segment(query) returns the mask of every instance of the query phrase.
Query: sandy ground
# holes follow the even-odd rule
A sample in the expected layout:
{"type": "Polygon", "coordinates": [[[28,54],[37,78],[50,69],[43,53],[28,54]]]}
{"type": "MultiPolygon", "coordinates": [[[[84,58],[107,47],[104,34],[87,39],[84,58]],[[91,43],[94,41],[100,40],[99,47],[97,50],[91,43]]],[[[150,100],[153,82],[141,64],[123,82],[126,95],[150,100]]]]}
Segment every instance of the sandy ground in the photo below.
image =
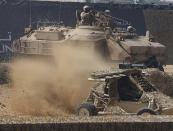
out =
{"type": "MultiPolygon", "coordinates": [[[[12,110],[10,103],[10,101],[14,99],[16,92],[11,86],[12,85],[0,85],[0,123],[6,123],[4,122],[11,123],[18,123],[22,122],[27,123],[31,122],[35,123],[36,121],[45,122],[67,122],[72,121],[76,122],[81,121],[85,122],[88,121],[94,121],[92,122],[98,121],[102,122],[103,121],[132,121],[130,120],[137,121],[165,121],[173,121],[173,116],[165,116],[149,117],[140,117],[133,115],[134,116],[126,115],[120,116],[116,115],[112,116],[107,115],[106,117],[105,115],[103,116],[95,117],[91,119],[92,118],[85,118],[75,117],[75,114],[68,115],[64,117],[62,116],[54,115],[56,116],[35,116],[29,115],[31,116],[25,115],[21,115],[19,112],[17,113],[12,110]],[[132,118],[133,116],[133,120],[132,118]]],[[[169,65],[165,67],[165,72],[172,73],[173,73],[173,65],[169,65]]]]}
{"type": "Polygon", "coordinates": [[[173,116],[158,116],[160,115],[154,116],[133,116],[127,115],[121,116],[115,115],[117,116],[108,116],[86,117],[51,117],[39,117],[21,116],[10,116],[0,117],[0,124],[7,124],[5,123],[12,124],[27,124],[44,123],[71,123],[75,124],[82,123],[100,123],[125,122],[165,122],[173,122],[173,116]]]}
{"type": "Polygon", "coordinates": [[[13,100],[12,95],[12,94],[10,93],[15,92],[10,86],[11,85],[0,85],[0,117],[3,116],[14,116],[15,114],[10,108],[10,104],[9,102],[12,98],[13,100]]]}

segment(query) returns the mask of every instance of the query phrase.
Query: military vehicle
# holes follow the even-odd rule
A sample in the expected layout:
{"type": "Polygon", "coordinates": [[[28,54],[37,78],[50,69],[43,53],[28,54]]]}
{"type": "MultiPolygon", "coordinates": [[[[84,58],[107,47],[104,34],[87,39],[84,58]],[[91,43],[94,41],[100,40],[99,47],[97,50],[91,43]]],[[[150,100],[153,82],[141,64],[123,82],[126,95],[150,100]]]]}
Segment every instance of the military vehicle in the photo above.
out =
{"type": "Polygon", "coordinates": [[[173,113],[173,99],[167,96],[162,93],[149,82],[146,78],[147,73],[142,71],[138,69],[132,69],[122,70],[118,69],[118,70],[107,71],[95,72],[91,74],[91,78],[88,79],[96,82],[96,86],[91,88],[91,91],[86,101],[78,106],[77,111],[77,116],[93,116],[99,114],[119,114],[117,115],[124,114],[130,114],[145,115],[143,114],[154,115],[161,114],[168,115],[172,115],[173,113]]]}
{"type": "MultiPolygon", "coordinates": [[[[17,40],[13,41],[14,53],[22,55],[31,55],[38,56],[38,55],[42,56],[51,55],[52,49],[56,45],[59,49],[63,46],[72,46],[91,49],[91,51],[96,52],[108,61],[117,63],[117,62],[141,64],[148,60],[152,57],[156,59],[154,59],[158,64],[160,68],[162,65],[166,64],[166,57],[165,53],[166,51],[166,47],[158,42],[154,42],[154,39],[150,36],[148,32],[146,36],[139,36],[135,33],[135,29],[131,31],[127,29],[130,27],[133,29],[129,24],[125,24],[127,21],[112,17],[98,12],[94,13],[96,20],[90,24],[81,24],[81,19],[79,11],[77,11],[77,24],[76,28],[72,28],[60,26],[40,26],[35,30],[31,30],[31,28],[25,28],[25,35],[17,40]],[[111,21],[114,21],[114,25],[117,26],[113,29],[106,24],[111,21]],[[122,23],[124,27],[122,29],[122,23]]],[[[150,67],[154,67],[155,62],[154,61],[150,67]]]]}

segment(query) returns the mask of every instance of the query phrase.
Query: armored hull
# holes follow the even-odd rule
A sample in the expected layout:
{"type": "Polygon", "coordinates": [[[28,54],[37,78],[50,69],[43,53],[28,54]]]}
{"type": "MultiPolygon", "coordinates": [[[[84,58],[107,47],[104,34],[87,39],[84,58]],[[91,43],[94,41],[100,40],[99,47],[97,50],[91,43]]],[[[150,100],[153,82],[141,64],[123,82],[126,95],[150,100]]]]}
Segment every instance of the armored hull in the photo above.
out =
{"type": "Polygon", "coordinates": [[[117,41],[112,40],[108,40],[108,45],[111,59],[116,61],[125,62],[139,62],[146,61],[149,57],[154,56],[156,56],[156,58],[161,64],[165,64],[166,62],[166,54],[165,56],[166,51],[166,47],[163,45],[159,43],[155,42],[150,42],[147,37],[143,36],[138,36],[138,37],[130,39],[126,39],[123,41],[115,42],[117,41]]]}
{"type": "Polygon", "coordinates": [[[59,48],[63,46],[71,46],[85,48],[90,49],[90,50],[99,54],[107,60],[114,62],[134,62],[139,63],[145,61],[151,57],[156,57],[157,61],[162,65],[166,63],[166,57],[165,53],[166,51],[166,47],[160,43],[149,41],[149,38],[145,36],[138,36],[134,33],[122,32],[115,33],[108,38],[106,35],[105,31],[101,28],[93,26],[79,26],[73,29],[72,28],[58,27],[53,27],[41,27],[37,30],[32,31],[28,34],[13,42],[14,47],[16,53],[26,55],[51,55],[52,50],[55,46],[59,48]]]}

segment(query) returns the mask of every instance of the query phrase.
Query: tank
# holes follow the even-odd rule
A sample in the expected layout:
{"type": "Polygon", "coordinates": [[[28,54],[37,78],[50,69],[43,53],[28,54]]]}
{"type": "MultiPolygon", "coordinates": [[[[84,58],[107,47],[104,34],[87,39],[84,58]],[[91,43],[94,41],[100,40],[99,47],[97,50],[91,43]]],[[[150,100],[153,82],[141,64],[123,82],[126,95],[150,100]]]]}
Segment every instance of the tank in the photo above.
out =
{"type": "MultiPolygon", "coordinates": [[[[150,63],[151,67],[155,64],[163,66],[162,65],[166,64],[166,47],[160,43],[153,41],[155,40],[151,37],[148,32],[146,36],[138,36],[134,31],[122,30],[116,24],[116,29],[115,27],[113,32],[110,27],[103,27],[98,24],[101,19],[98,19],[96,24],[90,25],[76,24],[78,25],[74,28],[59,26],[42,26],[34,30],[26,29],[26,34],[13,42],[14,52],[21,55],[35,55],[35,56],[39,55],[43,56],[47,55],[51,55],[51,51],[54,45],[60,47],[64,45],[68,45],[77,47],[88,48],[95,52],[96,52],[109,61],[117,63],[150,63]],[[149,62],[152,57],[156,62],[149,62]]],[[[81,18],[78,18],[77,21],[79,22],[81,18]]],[[[112,18],[111,16],[108,18],[112,18]]]]}

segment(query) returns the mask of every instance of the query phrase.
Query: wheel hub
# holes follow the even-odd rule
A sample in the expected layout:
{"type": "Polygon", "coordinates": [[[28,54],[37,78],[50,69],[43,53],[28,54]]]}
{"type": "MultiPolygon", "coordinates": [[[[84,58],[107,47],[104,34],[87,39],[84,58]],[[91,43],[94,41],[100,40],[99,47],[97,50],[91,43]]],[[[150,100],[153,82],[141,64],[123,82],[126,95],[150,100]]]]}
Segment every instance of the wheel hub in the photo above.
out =
{"type": "Polygon", "coordinates": [[[79,116],[90,116],[90,115],[89,111],[85,108],[81,108],[79,112],[79,116]]]}

